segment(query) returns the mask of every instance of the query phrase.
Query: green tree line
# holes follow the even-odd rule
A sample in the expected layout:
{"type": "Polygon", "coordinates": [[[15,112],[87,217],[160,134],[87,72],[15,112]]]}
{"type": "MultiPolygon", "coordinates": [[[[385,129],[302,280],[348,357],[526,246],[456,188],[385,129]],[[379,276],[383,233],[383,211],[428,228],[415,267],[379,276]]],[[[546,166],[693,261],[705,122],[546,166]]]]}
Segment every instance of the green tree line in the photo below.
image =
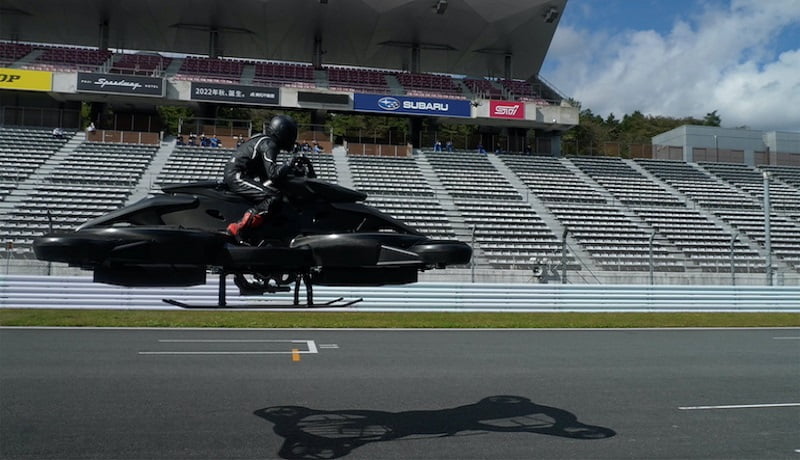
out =
{"type": "Polygon", "coordinates": [[[638,110],[619,119],[612,113],[605,118],[593,113],[591,109],[581,109],[581,103],[570,99],[571,104],[580,109],[580,124],[566,132],[562,137],[562,151],[567,154],[602,154],[607,153],[627,156],[632,153],[635,146],[650,145],[652,137],[683,125],[721,126],[721,119],[716,110],[707,113],[703,119],[691,117],[672,117],[645,115],[638,110]]]}

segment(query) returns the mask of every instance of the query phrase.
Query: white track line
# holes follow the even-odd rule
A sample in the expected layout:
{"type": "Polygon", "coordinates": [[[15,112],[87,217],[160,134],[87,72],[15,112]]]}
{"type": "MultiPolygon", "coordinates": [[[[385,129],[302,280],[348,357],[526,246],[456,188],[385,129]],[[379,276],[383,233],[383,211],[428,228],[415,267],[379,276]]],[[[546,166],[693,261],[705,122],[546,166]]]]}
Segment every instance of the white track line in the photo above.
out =
{"type": "Polygon", "coordinates": [[[140,355],[258,355],[281,354],[318,354],[318,349],[314,340],[291,340],[269,339],[159,339],[158,343],[202,343],[206,344],[213,343],[301,343],[306,344],[308,350],[268,351],[141,351],[137,353],[140,355]]]}
{"type": "Polygon", "coordinates": [[[765,404],[732,405],[703,406],[681,406],[677,408],[680,410],[701,410],[724,409],[733,409],[756,408],[765,408],[788,407],[800,407],[800,402],[793,403],[787,403],[765,404]]]}

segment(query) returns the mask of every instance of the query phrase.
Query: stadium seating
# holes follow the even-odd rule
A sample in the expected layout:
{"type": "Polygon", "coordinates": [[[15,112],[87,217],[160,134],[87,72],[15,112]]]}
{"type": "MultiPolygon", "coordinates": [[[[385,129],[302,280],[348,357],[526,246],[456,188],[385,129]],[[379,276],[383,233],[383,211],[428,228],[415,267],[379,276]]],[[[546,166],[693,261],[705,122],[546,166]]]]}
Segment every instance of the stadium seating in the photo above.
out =
{"type": "MultiPolygon", "coordinates": [[[[222,180],[225,166],[235,149],[192,146],[176,146],[156,178],[153,185],[157,190],[161,185],[209,180],[222,180]]],[[[336,183],[336,173],[332,156],[328,154],[318,154],[312,153],[307,155],[312,161],[319,178],[336,183]]],[[[288,157],[284,154],[279,156],[278,162],[285,161],[288,157]]]]}
{"type": "MultiPolygon", "coordinates": [[[[641,165],[718,217],[763,247],[765,243],[764,224],[764,212],[759,198],[735,187],[711,174],[684,162],[653,160],[636,160],[641,165]]],[[[771,238],[773,252],[787,263],[800,268],[800,249],[797,245],[797,241],[800,225],[775,208],[778,213],[772,212],[771,238]]],[[[733,166],[733,173],[730,166],[712,165],[711,170],[715,169],[730,179],[738,181],[744,187],[743,177],[753,177],[753,172],[733,166]]],[[[752,192],[755,186],[751,183],[748,187],[752,192]]],[[[790,189],[786,188],[786,193],[795,193],[790,189]]],[[[783,204],[792,207],[791,201],[783,204]]]]}
{"type": "Polygon", "coordinates": [[[119,208],[124,204],[131,191],[130,186],[105,186],[68,183],[50,183],[44,182],[29,193],[25,201],[10,210],[0,224],[0,232],[6,240],[14,241],[15,246],[28,258],[32,258],[31,246],[34,238],[52,231],[69,231],[90,219],[119,208]]]}
{"type": "MultiPolygon", "coordinates": [[[[434,238],[461,238],[474,245],[479,266],[502,270],[529,270],[546,259],[552,268],[560,263],[562,246],[559,235],[547,223],[557,221],[592,259],[590,264],[606,272],[647,272],[650,268],[650,240],[654,237],[653,268],[656,272],[731,273],[761,273],[765,272],[762,170],[773,172],[772,193],[771,244],[775,260],[800,272],[800,221],[797,216],[800,168],[764,166],[758,169],[739,165],[589,157],[556,158],[539,156],[503,154],[497,156],[518,180],[516,187],[494,165],[489,155],[467,152],[450,153],[426,151],[411,157],[346,156],[346,165],[354,187],[369,194],[367,203],[434,238]],[[427,164],[432,170],[424,174],[419,166],[427,164]]],[[[69,230],[87,220],[125,205],[133,189],[150,180],[142,175],[154,158],[157,147],[83,142],[67,156],[55,155],[67,140],[53,139],[50,130],[2,128],[0,132],[0,203],[0,231],[5,241],[14,241],[15,253],[32,259],[30,248],[33,238],[49,231],[51,221],[54,230],[69,230]],[[20,201],[18,184],[26,180],[23,192],[36,180],[35,187],[20,201]]],[[[234,149],[175,145],[150,187],[154,190],[165,184],[222,178],[223,169],[234,149]]],[[[338,180],[333,154],[309,154],[321,179],[334,182],[338,180]]],[[[585,268],[570,250],[567,262],[569,270],[585,268]]]]}
{"type": "Polygon", "coordinates": [[[368,194],[367,203],[385,212],[395,218],[428,235],[440,238],[453,237],[454,233],[444,210],[439,202],[434,199],[434,191],[424,178],[414,159],[405,157],[387,157],[348,155],[349,167],[355,188],[368,194]]]}
{"type": "Polygon", "coordinates": [[[172,61],[172,59],[158,55],[146,54],[123,54],[113,65],[110,71],[116,73],[157,76],[162,74],[172,61]]]}
{"type": "Polygon", "coordinates": [[[272,62],[257,62],[255,65],[255,74],[252,82],[256,84],[286,86],[306,88],[315,86],[314,79],[314,70],[312,66],[307,64],[303,64],[272,62]]]}
{"type": "Polygon", "coordinates": [[[456,84],[451,76],[434,74],[404,73],[398,73],[397,78],[404,88],[407,94],[413,96],[438,97],[462,98],[465,97],[462,91],[456,84]]]}
{"type": "Polygon", "coordinates": [[[110,59],[112,52],[108,50],[82,48],[47,46],[48,47],[36,45],[36,48],[44,51],[31,63],[24,66],[41,70],[58,71],[97,71],[101,65],[110,59]]]}
{"type": "Polygon", "coordinates": [[[158,188],[163,185],[208,180],[222,180],[224,166],[230,158],[235,149],[202,147],[196,146],[176,146],[168,158],[166,163],[157,176],[154,185],[158,188]]]}
{"type": "Polygon", "coordinates": [[[18,127],[0,127],[0,181],[7,182],[21,182],[42,165],[71,138],[74,132],[66,132],[64,139],[54,138],[50,129],[18,127]]]}
{"type": "Polygon", "coordinates": [[[245,63],[244,61],[224,59],[206,58],[189,56],[185,58],[180,68],[175,76],[176,79],[195,80],[232,83],[239,83],[245,63]]]}
{"type": "MultiPolygon", "coordinates": [[[[548,209],[591,256],[600,267],[606,270],[625,271],[648,271],[650,263],[650,233],[631,217],[610,204],[603,195],[567,166],[567,161],[553,158],[516,155],[501,155],[502,159],[544,204],[548,209]]],[[[655,269],[659,271],[683,271],[683,262],[657,240],[653,249],[655,269]]]]}
{"type": "Polygon", "coordinates": [[[367,91],[381,93],[387,93],[389,90],[385,77],[387,75],[394,75],[395,73],[376,70],[364,69],[345,67],[334,67],[330,66],[326,67],[329,84],[330,89],[342,91],[367,91]]]}
{"type": "Polygon", "coordinates": [[[0,42],[0,64],[5,65],[9,65],[27,55],[32,51],[32,46],[28,44],[24,44],[8,42],[0,42]]]}
{"type": "MultiPolygon", "coordinates": [[[[730,271],[730,258],[731,234],[713,220],[697,210],[686,209],[683,201],[663,187],[649,179],[619,158],[596,158],[578,157],[570,160],[617,199],[628,207],[662,237],[681,250],[687,259],[687,267],[698,268],[703,271],[718,272],[730,271]]],[[[735,270],[739,272],[763,271],[764,259],[740,240],[734,244],[735,270]]]]}
{"type": "Polygon", "coordinates": [[[126,186],[133,188],[139,181],[144,171],[152,160],[157,148],[157,146],[130,144],[85,142],[78,146],[72,155],[58,165],[57,169],[46,179],[54,183],[73,183],[126,186]]]}
{"type": "Polygon", "coordinates": [[[493,82],[486,79],[479,79],[465,78],[463,82],[474,94],[476,96],[485,99],[503,99],[503,91],[496,86],[493,82]]]}
{"type": "MultiPolygon", "coordinates": [[[[546,226],[530,205],[488,160],[485,154],[459,152],[455,154],[425,151],[425,155],[448,194],[454,198],[455,205],[467,225],[473,229],[475,244],[485,255],[492,268],[530,269],[537,259],[554,259],[560,255],[561,246],[554,232],[546,226]]],[[[571,255],[568,261],[570,268],[577,268],[571,255]]]]}

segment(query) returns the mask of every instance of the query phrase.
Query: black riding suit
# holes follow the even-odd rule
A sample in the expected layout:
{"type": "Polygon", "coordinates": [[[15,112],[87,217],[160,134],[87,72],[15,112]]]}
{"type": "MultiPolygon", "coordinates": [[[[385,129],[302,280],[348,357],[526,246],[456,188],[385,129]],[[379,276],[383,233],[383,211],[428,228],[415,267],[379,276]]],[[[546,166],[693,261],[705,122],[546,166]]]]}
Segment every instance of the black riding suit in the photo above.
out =
{"type": "MultiPolygon", "coordinates": [[[[297,158],[282,165],[278,165],[277,158],[280,150],[272,137],[268,135],[257,135],[241,144],[225,166],[224,181],[230,189],[254,204],[250,211],[254,214],[266,214],[279,202],[280,194],[278,187],[283,180],[298,166],[297,158]]],[[[316,177],[309,160],[301,161],[308,171],[307,177],[316,177]]]]}

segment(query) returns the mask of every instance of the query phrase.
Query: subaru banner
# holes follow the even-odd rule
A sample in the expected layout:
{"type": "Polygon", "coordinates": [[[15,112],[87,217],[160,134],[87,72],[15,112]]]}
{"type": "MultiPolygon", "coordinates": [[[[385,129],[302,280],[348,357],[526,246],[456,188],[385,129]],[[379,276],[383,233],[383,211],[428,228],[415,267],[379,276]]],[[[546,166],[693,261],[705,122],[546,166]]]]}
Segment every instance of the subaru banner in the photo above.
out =
{"type": "Polygon", "coordinates": [[[212,101],[216,102],[257,105],[276,105],[280,103],[280,88],[271,87],[235,85],[211,83],[199,82],[191,82],[191,100],[212,101]]]}
{"type": "Polygon", "coordinates": [[[111,93],[129,95],[163,97],[165,91],[164,80],[161,78],[116,74],[89,73],[79,72],[77,78],[77,90],[83,92],[111,93]]]}
{"type": "Polygon", "coordinates": [[[386,95],[364,94],[354,94],[354,110],[385,113],[397,113],[454,117],[471,117],[471,104],[469,100],[420,97],[386,95]]]}

